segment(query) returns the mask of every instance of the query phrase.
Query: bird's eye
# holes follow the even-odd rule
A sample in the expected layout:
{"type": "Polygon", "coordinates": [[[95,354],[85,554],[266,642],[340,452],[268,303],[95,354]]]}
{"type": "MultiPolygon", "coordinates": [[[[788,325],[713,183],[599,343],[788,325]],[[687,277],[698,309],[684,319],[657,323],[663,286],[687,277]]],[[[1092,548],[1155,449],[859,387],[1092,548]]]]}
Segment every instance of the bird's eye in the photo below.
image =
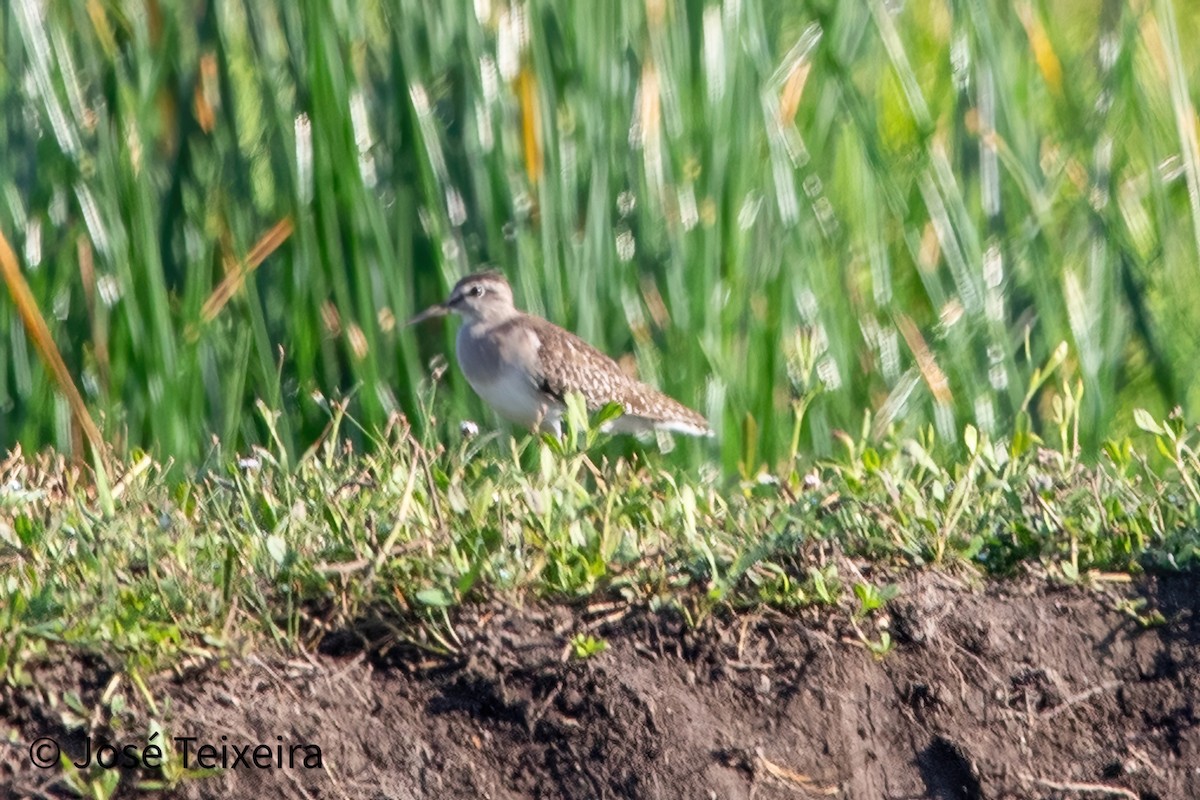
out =
{"type": "Polygon", "coordinates": [[[471,296],[476,297],[482,296],[484,293],[484,287],[477,285],[470,287],[469,293],[471,296]]]}

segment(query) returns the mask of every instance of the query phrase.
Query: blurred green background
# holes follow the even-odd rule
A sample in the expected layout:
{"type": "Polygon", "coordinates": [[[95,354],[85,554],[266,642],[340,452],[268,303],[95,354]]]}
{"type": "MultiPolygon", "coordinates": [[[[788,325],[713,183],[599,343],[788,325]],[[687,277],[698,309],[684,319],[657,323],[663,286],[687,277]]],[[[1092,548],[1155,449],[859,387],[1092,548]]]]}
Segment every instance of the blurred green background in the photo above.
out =
{"type": "MultiPolygon", "coordinates": [[[[269,437],[256,401],[277,412],[281,445],[298,454],[328,423],[327,399],[351,397],[350,413],[370,432],[399,410],[426,427],[431,357],[452,354],[453,324],[404,330],[403,319],[485,264],[505,271],[525,308],[546,315],[615,356],[633,355],[640,375],[708,415],[719,433],[715,444],[688,443],[673,459],[719,458],[727,469],[776,463],[790,453],[798,411],[811,399],[797,440],[804,451],[829,452],[837,428],[859,433],[869,409],[875,435],[931,428],[949,442],[969,423],[1002,438],[1021,425],[1050,426],[1063,380],[1083,385],[1081,439],[1086,450],[1131,427],[1130,409],[1195,408],[1193,373],[1200,350],[1200,166],[1195,99],[1200,12],[1192,2],[921,0],[648,0],[644,2],[236,0],[10,0],[0,10],[0,229],[13,245],[54,339],[108,440],[195,464],[221,445],[240,451],[269,437]],[[296,228],[213,316],[204,304],[263,234],[287,217],[296,228]]],[[[71,415],[6,296],[0,303],[0,447],[73,447],[71,415]]],[[[463,417],[493,421],[452,365],[431,403],[444,435],[463,417]]]]}

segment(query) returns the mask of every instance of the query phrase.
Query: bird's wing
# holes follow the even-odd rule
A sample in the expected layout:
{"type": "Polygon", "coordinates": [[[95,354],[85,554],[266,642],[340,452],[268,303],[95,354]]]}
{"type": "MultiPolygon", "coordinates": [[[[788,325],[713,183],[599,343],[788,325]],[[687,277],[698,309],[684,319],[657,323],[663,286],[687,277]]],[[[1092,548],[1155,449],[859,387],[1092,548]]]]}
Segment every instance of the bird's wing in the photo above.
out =
{"type": "Polygon", "coordinates": [[[567,393],[574,391],[582,395],[589,412],[597,411],[610,402],[620,403],[626,415],[657,422],[671,420],[684,423],[697,431],[707,431],[710,427],[703,416],[650,386],[626,375],[615,361],[577,336],[545,320],[530,316],[528,320],[540,343],[538,350],[537,380],[539,391],[561,402],[567,393]]]}
{"type": "Polygon", "coordinates": [[[542,319],[530,316],[528,319],[539,341],[537,371],[538,389],[561,402],[567,394],[573,391],[582,395],[589,411],[598,410],[612,400],[624,404],[632,381],[613,360],[577,336],[542,319]]]}

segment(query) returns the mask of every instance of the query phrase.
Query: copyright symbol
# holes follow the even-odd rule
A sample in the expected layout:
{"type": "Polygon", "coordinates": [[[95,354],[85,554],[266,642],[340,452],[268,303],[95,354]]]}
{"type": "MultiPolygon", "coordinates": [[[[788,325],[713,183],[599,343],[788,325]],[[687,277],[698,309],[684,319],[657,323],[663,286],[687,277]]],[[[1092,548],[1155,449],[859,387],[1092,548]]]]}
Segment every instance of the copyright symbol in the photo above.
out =
{"type": "Polygon", "coordinates": [[[60,756],[60,746],[52,737],[41,737],[32,743],[29,750],[30,761],[37,768],[48,769],[58,764],[60,756]]]}

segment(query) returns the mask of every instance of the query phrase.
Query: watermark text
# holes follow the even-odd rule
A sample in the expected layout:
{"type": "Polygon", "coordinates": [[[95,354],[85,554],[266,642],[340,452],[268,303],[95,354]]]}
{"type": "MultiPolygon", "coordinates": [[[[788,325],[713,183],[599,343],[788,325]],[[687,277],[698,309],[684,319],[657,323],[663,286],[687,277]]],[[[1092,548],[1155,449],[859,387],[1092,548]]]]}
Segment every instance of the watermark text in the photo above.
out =
{"type": "Polygon", "coordinates": [[[40,737],[30,744],[29,761],[38,769],[50,769],[67,761],[80,770],[94,765],[104,769],[160,768],[168,758],[179,758],[183,769],[324,769],[320,745],[303,742],[286,742],[282,736],[275,736],[275,743],[230,741],[228,736],[222,735],[215,741],[204,741],[195,736],[177,736],[170,740],[173,744],[173,754],[165,753],[159,741],[159,733],[154,732],[145,743],[120,743],[88,737],[83,740],[83,752],[80,758],[73,760],[63,754],[63,748],[57,740],[49,736],[40,737]]]}

